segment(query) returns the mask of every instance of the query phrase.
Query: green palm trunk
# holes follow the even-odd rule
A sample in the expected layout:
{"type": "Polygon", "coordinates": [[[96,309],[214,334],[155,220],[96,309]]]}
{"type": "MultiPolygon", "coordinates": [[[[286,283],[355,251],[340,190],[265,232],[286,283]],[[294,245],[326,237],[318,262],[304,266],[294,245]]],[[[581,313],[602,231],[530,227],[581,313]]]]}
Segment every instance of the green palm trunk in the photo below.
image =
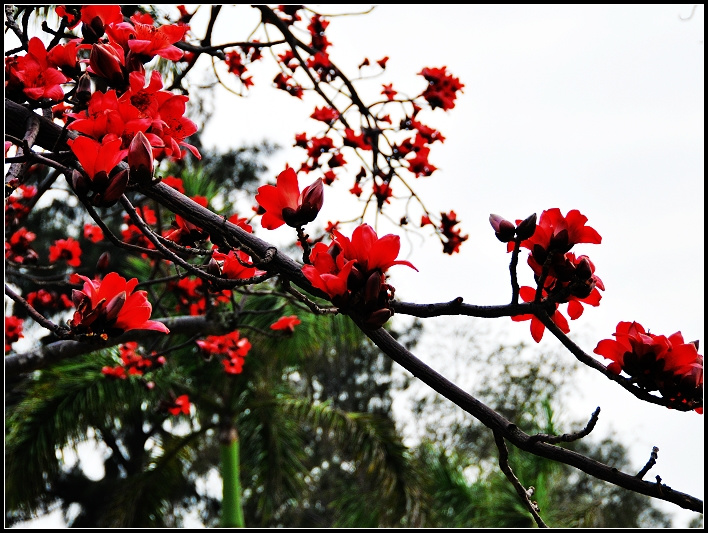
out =
{"type": "Polygon", "coordinates": [[[245,527],[243,512],[241,501],[240,468],[239,445],[238,433],[235,427],[230,425],[223,428],[220,436],[221,458],[221,472],[223,485],[221,527],[245,527]]]}

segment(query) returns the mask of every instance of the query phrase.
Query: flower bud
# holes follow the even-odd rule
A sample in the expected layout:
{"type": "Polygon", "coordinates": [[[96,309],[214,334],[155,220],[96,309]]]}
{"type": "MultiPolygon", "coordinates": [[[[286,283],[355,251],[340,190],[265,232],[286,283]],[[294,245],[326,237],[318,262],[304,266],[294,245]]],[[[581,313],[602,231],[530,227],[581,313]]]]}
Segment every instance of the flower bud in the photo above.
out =
{"type": "Polygon", "coordinates": [[[304,206],[308,206],[315,210],[315,215],[323,207],[323,180],[319,177],[314,183],[304,189],[301,195],[301,204],[304,206]]]}
{"type": "Polygon", "coordinates": [[[105,27],[101,18],[99,17],[95,17],[90,21],[83,21],[82,34],[84,43],[92,44],[98,42],[105,32],[105,27]]]}
{"type": "Polygon", "coordinates": [[[154,160],[151,146],[147,138],[143,132],[139,131],[132,140],[128,150],[128,163],[130,170],[130,179],[137,183],[146,184],[152,180],[154,169],[154,160]]]}
{"type": "Polygon", "coordinates": [[[92,93],[91,88],[91,81],[90,77],[88,73],[84,73],[79,79],[76,86],[75,97],[79,104],[84,106],[88,103],[91,98],[92,93]]]}
{"type": "Polygon", "coordinates": [[[110,323],[116,319],[120,311],[123,307],[126,301],[127,296],[125,291],[122,291],[114,296],[106,306],[105,311],[105,320],[110,323]]]}
{"type": "Polygon", "coordinates": [[[90,189],[90,179],[82,173],[77,170],[73,170],[71,178],[71,183],[74,190],[78,196],[83,197],[87,195],[90,189]]]}
{"type": "Polygon", "coordinates": [[[514,239],[516,228],[513,223],[496,214],[490,214],[489,220],[495,232],[496,237],[502,242],[508,242],[514,239]]]}
{"type": "Polygon", "coordinates": [[[364,321],[365,324],[373,329],[377,329],[382,326],[390,319],[393,314],[391,310],[387,308],[383,308],[376,311],[370,314],[364,321]]]}
{"type": "Polygon", "coordinates": [[[110,85],[116,88],[122,88],[126,85],[123,66],[123,59],[113,47],[107,44],[94,44],[90,54],[89,63],[92,71],[98,76],[107,79],[110,85]]]}
{"type": "Polygon", "coordinates": [[[109,252],[102,253],[97,262],[96,269],[97,273],[104,273],[108,270],[110,262],[110,256],[109,252]]]}
{"type": "Polygon", "coordinates": [[[206,269],[207,274],[218,277],[222,276],[222,266],[217,260],[212,257],[209,262],[206,269]]]}
{"type": "Polygon", "coordinates": [[[591,262],[587,256],[581,256],[576,266],[576,274],[579,279],[586,280],[591,278],[593,274],[594,268],[591,262]]]}
{"type": "Polygon", "coordinates": [[[105,207],[113,205],[121,196],[124,193],[128,183],[129,173],[128,169],[123,169],[111,178],[109,178],[109,181],[104,191],[96,194],[92,200],[92,204],[96,206],[105,207]]]}
{"type": "Polygon", "coordinates": [[[381,273],[376,269],[368,278],[365,286],[364,295],[364,303],[367,304],[378,301],[382,286],[382,277],[381,273]]]}
{"type": "Polygon", "coordinates": [[[323,204],[323,180],[319,177],[314,183],[304,189],[300,196],[298,207],[295,209],[288,207],[283,208],[281,216],[287,225],[297,228],[315,220],[323,204]]]}
{"type": "Polygon", "coordinates": [[[537,217],[535,213],[518,224],[516,231],[517,235],[521,240],[525,240],[531,238],[535,232],[536,227],[537,217]]]}

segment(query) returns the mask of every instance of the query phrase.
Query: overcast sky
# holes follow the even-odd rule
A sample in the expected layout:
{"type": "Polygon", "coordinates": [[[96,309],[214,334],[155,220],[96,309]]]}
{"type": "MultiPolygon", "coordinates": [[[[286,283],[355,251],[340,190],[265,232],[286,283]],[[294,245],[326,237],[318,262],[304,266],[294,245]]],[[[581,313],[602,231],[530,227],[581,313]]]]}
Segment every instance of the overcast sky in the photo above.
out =
{"type": "MultiPolygon", "coordinates": [[[[704,103],[704,6],[680,5],[567,6],[499,6],[381,5],[367,16],[334,18],[328,30],[334,63],[351,75],[365,56],[373,61],[389,55],[386,72],[370,84],[369,94],[378,95],[384,82],[412,95],[421,91],[425,82],[417,74],[424,67],[446,67],[466,85],[453,111],[421,114],[422,122],[439,129],[447,141],[433,145],[429,159],[440,170],[413,183],[432,212],[455,210],[469,239],[455,257],[442,256],[438,241],[404,240],[404,252],[421,272],[397,266],[390,271],[398,299],[420,303],[446,301],[459,295],[472,304],[499,304],[509,302],[508,255],[493,234],[487,218],[493,212],[514,220],[558,206],[564,214],[578,208],[603,238],[602,245],[579,245],[576,252],[589,255],[606,287],[600,308],[587,308],[581,319],[571,323],[571,336],[590,354],[599,340],[610,337],[619,321],[638,321],[654,333],[668,335],[680,330],[687,340],[704,339],[704,103]]],[[[703,417],[693,413],[679,413],[640,401],[601,376],[586,372],[568,409],[585,418],[600,404],[602,412],[596,433],[618,432],[638,470],[648,459],[653,445],[660,448],[658,463],[651,472],[674,489],[704,497],[703,417]]],[[[296,132],[318,132],[318,124],[308,118],[316,101],[302,103],[268,86],[274,74],[253,66],[255,88],[246,100],[220,94],[214,103],[217,113],[205,132],[205,143],[225,150],[266,139],[286,147],[270,163],[273,178],[289,161],[294,167],[302,161],[302,152],[291,148],[296,132]]],[[[531,341],[528,322],[514,323],[506,319],[493,322],[506,342],[531,341]]],[[[445,369],[432,332],[416,355],[438,370],[445,369]]],[[[327,189],[323,214],[334,221],[346,207],[327,189]]],[[[216,29],[214,41],[243,39],[249,29],[236,33],[232,26],[216,29]]],[[[286,227],[269,233],[256,225],[258,236],[274,241],[290,239],[286,227]]],[[[678,527],[695,515],[669,505],[661,507],[676,512],[678,527]]],[[[557,350],[558,342],[547,332],[540,346],[557,350]]],[[[248,24],[249,10],[244,7],[230,20],[248,24]]],[[[533,282],[523,260],[519,268],[522,284],[533,282]]],[[[322,12],[343,12],[342,6],[323,6],[322,12]]],[[[441,327],[448,320],[427,322],[441,327]]],[[[304,175],[301,187],[313,179],[304,175]]]]}
{"type": "MultiPolygon", "coordinates": [[[[366,16],[334,18],[328,30],[334,62],[351,75],[365,56],[372,61],[389,55],[386,72],[370,84],[372,99],[386,82],[411,95],[425,87],[418,73],[424,67],[446,67],[466,85],[453,111],[421,114],[421,121],[441,130],[447,141],[433,146],[429,160],[440,169],[431,177],[414,181],[431,212],[455,210],[469,238],[457,256],[442,256],[437,240],[405,248],[420,273],[400,266],[390,270],[398,299],[420,303],[446,301],[459,295],[472,304],[505,304],[509,299],[508,255],[493,235],[487,217],[494,212],[513,220],[557,206],[563,213],[578,208],[604,239],[601,245],[579,245],[576,252],[589,255],[606,287],[600,308],[588,308],[581,318],[571,324],[571,336],[590,354],[599,340],[610,337],[619,321],[638,321],[653,333],[668,335],[680,330],[687,340],[704,339],[704,83],[703,6],[693,10],[691,5],[560,6],[382,5],[366,16]]],[[[583,373],[577,396],[568,407],[576,416],[587,417],[598,404],[603,408],[597,434],[618,433],[638,470],[648,459],[653,445],[660,448],[658,465],[649,473],[676,489],[703,498],[703,417],[693,413],[679,413],[641,402],[599,374],[583,373]]],[[[248,99],[217,98],[217,115],[206,131],[206,140],[223,149],[265,138],[291,148],[296,132],[319,132],[319,125],[308,118],[316,101],[299,105],[281,91],[256,89],[273,78],[254,70],[256,87],[248,99]]],[[[442,372],[448,367],[434,334],[451,321],[447,318],[431,322],[431,333],[416,355],[442,372]]],[[[529,324],[502,319],[493,323],[506,341],[530,340],[529,324]]],[[[301,150],[289,148],[274,158],[273,177],[288,160],[295,166],[302,160],[301,150]]],[[[347,207],[326,190],[324,214],[334,221],[347,207]]],[[[286,228],[274,232],[258,231],[266,239],[291,238],[286,228]]],[[[695,515],[670,505],[662,507],[677,512],[679,526],[695,515]]],[[[558,342],[547,333],[540,346],[558,350],[558,342]]],[[[533,283],[523,261],[519,270],[527,285],[533,283]]],[[[301,187],[314,179],[301,175],[301,187]]],[[[335,12],[335,7],[323,6],[322,12],[335,12]]]]}

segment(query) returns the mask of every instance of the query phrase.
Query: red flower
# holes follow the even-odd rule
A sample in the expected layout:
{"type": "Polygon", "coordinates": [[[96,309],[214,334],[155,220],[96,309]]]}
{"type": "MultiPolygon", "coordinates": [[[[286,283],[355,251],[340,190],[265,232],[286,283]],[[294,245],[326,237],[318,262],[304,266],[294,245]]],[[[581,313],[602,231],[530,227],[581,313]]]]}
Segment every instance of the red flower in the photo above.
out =
{"type": "Polygon", "coordinates": [[[6,353],[11,350],[11,344],[24,337],[23,332],[23,327],[24,321],[21,319],[14,316],[5,316],[5,351],[6,353]]]}
{"type": "Polygon", "coordinates": [[[323,153],[327,152],[333,148],[334,144],[331,138],[327,137],[321,137],[319,138],[313,138],[310,140],[310,144],[307,149],[308,153],[308,156],[312,158],[316,161],[323,153]]]}
{"type": "Polygon", "coordinates": [[[80,266],[81,262],[80,257],[82,253],[79,242],[70,237],[66,239],[60,239],[50,246],[49,253],[49,260],[52,264],[59,259],[63,259],[71,266],[76,267],[80,266]]]}
{"type": "Polygon", "coordinates": [[[373,187],[374,193],[376,195],[379,208],[383,206],[384,203],[390,203],[390,199],[393,195],[392,190],[389,183],[375,183],[373,187]]]}
{"type": "Polygon", "coordinates": [[[77,53],[80,40],[76,39],[64,44],[60,44],[53,47],[47,54],[47,58],[50,64],[66,69],[70,72],[76,68],[77,64],[77,53]]]}
{"type": "Polygon", "coordinates": [[[327,107],[321,108],[316,108],[310,117],[316,120],[324,122],[330,125],[339,117],[339,113],[337,110],[327,107]]]}
{"type": "Polygon", "coordinates": [[[697,412],[702,412],[703,358],[697,351],[697,343],[685,342],[680,332],[667,337],[646,332],[642,325],[635,322],[620,322],[613,335],[616,339],[606,339],[599,342],[594,352],[612,361],[607,368],[618,375],[623,371],[634,379],[640,387],[650,391],[657,390],[664,396],[696,407],[697,412]]]}
{"type": "Polygon", "coordinates": [[[292,77],[281,72],[276,75],[273,81],[274,86],[279,89],[283,90],[300,99],[302,99],[303,93],[302,87],[294,83],[291,83],[292,77]]]}
{"type": "Polygon", "coordinates": [[[159,103],[158,113],[160,118],[153,121],[151,129],[150,143],[154,148],[163,147],[158,152],[177,160],[183,157],[180,146],[186,147],[198,160],[202,157],[194,146],[183,141],[188,137],[197,132],[198,128],[194,122],[184,116],[188,97],[184,95],[173,95],[167,92],[161,91],[156,96],[159,103]]]}
{"type": "Polygon", "coordinates": [[[385,282],[385,273],[392,265],[403,264],[415,269],[410,262],[396,259],[400,248],[400,238],[395,235],[389,235],[379,238],[374,230],[368,224],[363,224],[354,230],[351,240],[334,229],[334,241],[328,246],[320,242],[315,244],[310,255],[310,265],[303,266],[302,272],[314,287],[326,293],[335,305],[339,306],[342,310],[360,317],[365,325],[374,328],[381,327],[393,314],[390,304],[395,289],[385,282]]]}
{"type": "Polygon", "coordinates": [[[346,127],[345,131],[345,135],[343,141],[344,146],[349,146],[360,149],[365,150],[372,150],[372,147],[368,139],[366,139],[363,133],[358,135],[356,135],[352,129],[346,127]]]}
{"type": "Polygon", "coordinates": [[[180,192],[184,195],[185,191],[182,179],[174,176],[169,176],[162,178],[162,182],[180,192]]]}
{"type": "Polygon", "coordinates": [[[6,200],[5,215],[6,226],[17,224],[23,218],[30,212],[29,201],[37,194],[37,187],[23,184],[18,186],[6,200]]]}
{"type": "Polygon", "coordinates": [[[72,176],[72,184],[77,194],[87,196],[92,193],[89,199],[93,205],[102,206],[109,206],[116,202],[126,189],[129,176],[127,170],[111,173],[116,166],[127,154],[127,150],[121,150],[121,139],[106,140],[100,143],[88,137],[80,136],[73,140],[66,140],[68,144],[83,168],[88,178],[76,170],[72,176]]]}
{"type": "Polygon", "coordinates": [[[190,415],[191,404],[189,400],[189,396],[185,394],[173,399],[172,406],[168,408],[169,413],[176,416],[181,414],[190,415]]]}
{"type": "Polygon", "coordinates": [[[119,335],[126,331],[137,329],[160,331],[164,333],[169,333],[169,329],[160,322],[149,320],[152,310],[151,304],[148,302],[145,291],[134,291],[138,281],[135,277],[129,281],[113,272],[105,276],[103,280],[91,280],[85,276],[77,275],[84,281],[83,290],[74,290],[72,297],[76,310],[69,324],[74,334],[99,335],[104,338],[119,335]]]}
{"type": "Polygon", "coordinates": [[[410,262],[396,259],[400,249],[400,239],[398,235],[389,234],[379,238],[373,228],[367,224],[363,224],[354,229],[351,240],[335,230],[336,241],[342,249],[343,256],[349,260],[356,261],[360,269],[367,271],[378,269],[384,274],[391,266],[402,264],[417,270],[410,262]]]}
{"type": "Polygon", "coordinates": [[[29,304],[41,313],[50,312],[54,312],[72,307],[73,305],[72,301],[68,298],[66,294],[59,294],[54,291],[48,291],[44,289],[39,289],[41,290],[31,292],[26,295],[26,299],[29,304]]]}
{"type": "Polygon", "coordinates": [[[38,260],[38,254],[30,247],[30,243],[36,239],[36,234],[27,230],[25,227],[21,227],[11,235],[10,240],[5,242],[5,255],[6,259],[20,264],[33,263],[38,260]]]}
{"type": "Polygon", "coordinates": [[[296,173],[292,168],[288,168],[279,174],[276,186],[266,185],[259,188],[255,199],[266,212],[263,216],[261,223],[265,229],[275,229],[285,224],[297,228],[315,219],[323,204],[323,183],[321,178],[306,188],[300,194],[296,173]]]}
{"type": "Polygon", "coordinates": [[[456,218],[456,213],[452,210],[448,213],[441,213],[441,219],[440,230],[447,241],[443,243],[443,252],[451,255],[459,251],[461,244],[468,239],[468,235],[462,235],[460,229],[455,227],[459,222],[456,218]]]}
{"type": "Polygon", "coordinates": [[[294,332],[294,328],[301,323],[297,316],[294,315],[290,316],[284,316],[270,326],[270,329],[275,330],[286,330],[290,332],[290,333],[294,332]]]}
{"type": "Polygon", "coordinates": [[[437,168],[428,161],[430,149],[426,147],[427,148],[421,148],[416,151],[414,157],[408,160],[409,166],[409,170],[417,177],[426,176],[430,176],[437,168]]]}
{"type": "Polygon", "coordinates": [[[246,337],[240,338],[239,331],[234,331],[226,335],[218,336],[209,336],[204,340],[197,340],[197,344],[204,354],[211,356],[214,355],[222,355],[225,357],[222,361],[226,373],[231,374],[238,374],[242,372],[244,360],[251,348],[251,344],[246,337]]]}
{"type": "Polygon", "coordinates": [[[34,37],[29,40],[27,55],[15,58],[14,62],[10,63],[10,74],[22,82],[25,95],[34,100],[45,98],[55,101],[63,100],[64,94],[60,84],[68,82],[68,78],[58,70],[50,67],[45,46],[39,38],[34,37]]]}
{"type": "MultiPolygon", "coordinates": [[[[600,244],[602,239],[596,230],[584,224],[589,220],[577,210],[570,210],[566,216],[562,215],[560,209],[554,208],[542,213],[536,225],[536,230],[530,238],[521,242],[521,246],[531,250],[536,263],[543,264],[548,253],[564,253],[570,250],[575,244],[584,243],[600,244]]],[[[513,244],[509,243],[509,250],[513,249],[513,244]]]]}
{"type": "Polygon", "coordinates": [[[251,259],[246,253],[239,250],[231,250],[227,255],[214,250],[209,267],[209,272],[215,271],[214,275],[220,276],[229,279],[247,279],[264,273],[251,264],[251,259]]]}
{"type": "MultiPolygon", "coordinates": [[[[531,320],[531,333],[533,338],[537,343],[540,342],[545,331],[545,325],[533,314],[511,316],[513,321],[520,321],[531,320]]],[[[556,304],[556,310],[550,319],[566,334],[570,331],[567,321],[563,315],[557,310],[558,304],[556,304]]],[[[519,293],[524,302],[529,302],[534,301],[536,291],[531,287],[521,287],[519,293]]]]}
{"type": "MultiPolygon", "coordinates": [[[[85,112],[68,114],[75,119],[67,128],[83,133],[96,140],[108,140],[118,137],[132,140],[136,133],[147,131],[151,124],[151,119],[142,117],[139,109],[132,105],[129,101],[119,100],[115,90],[111,90],[105,93],[98,91],[94,92],[89,102],[88,108],[85,112]],[[110,139],[103,139],[107,135],[111,135],[110,139]]],[[[120,146],[128,146],[128,141],[120,146]]]]}
{"type": "Polygon", "coordinates": [[[108,175],[115,167],[127,154],[127,150],[121,150],[121,139],[115,139],[102,143],[88,137],[80,136],[75,139],[67,141],[71,149],[92,181],[100,181],[108,179],[108,175]]]}
{"type": "Polygon", "coordinates": [[[131,17],[132,25],[124,22],[108,26],[106,30],[110,37],[122,46],[125,51],[129,50],[134,54],[151,58],[156,55],[175,62],[183,57],[184,52],[173,44],[182,40],[188,29],[186,25],[162,25],[157,29],[150,18],[143,18],[131,17]]]}
{"type": "Polygon", "coordinates": [[[103,375],[104,375],[119,379],[127,379],[126,369],[122,366],[118,366],[114,367],[104,366],[101,371],[103,375]]]}
{"type": "Polygon", "coordinates": [[[428,82],[428,86],[422,94],[433,110],[438,107],[447,110],[454,108],[457,95],[457,91],[461,91],[464,86],[459,79],[454,77],[446,71],[446,67],[440,68],[424,68],[419,74],[423,76],[428,82]]]}
{"type": "Polygon", "coordinates": [[[340,152],[338,153],[333,155],[328,162],[328,166],[331,168],[334,168],[342,166],[346,164],[343,154],[340,152]]]}
{"type": "Polygon", "coordinates": [[[386,96],[388,101],[392,101],[395,97],[397,93],[392,87],[392,84],[387,84],[389,85],[384,84],[383,87],[382,94],[386,96]]]}
{"type": "Polygon", "coordinates": [[[90,241],[96,243],[102,241],[104,238],[103,232],[99,226],[89,224],[85,224],[84,229],[84,237],[90,241]]]}
{"type": "Polygon", "coordinates": [[[358,197],[360,197],[363,192],[358,182],[356,182],[353,187],[349,190],[350,193],[358,197]]]}
{"type": "MultiPolygon", "coordinates": [[[[180,215],[176,214],[175,219],[172,225],[173,229],[165,231],[164,237],[183,246],[193,246],[197,243],[207,240],[210,234],[205,230],[189,221],[180,215]]],[[[203,197],[193,197],[191,198],[204,207],[207,207],[207,199],[203,197]]]]}

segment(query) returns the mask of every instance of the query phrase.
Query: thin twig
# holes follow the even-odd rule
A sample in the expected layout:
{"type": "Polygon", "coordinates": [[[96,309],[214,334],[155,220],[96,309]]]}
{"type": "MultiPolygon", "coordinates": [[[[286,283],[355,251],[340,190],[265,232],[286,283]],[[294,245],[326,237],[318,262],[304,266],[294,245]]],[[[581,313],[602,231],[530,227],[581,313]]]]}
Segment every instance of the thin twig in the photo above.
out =
{"type": "Polygon", "coordinates": [[[516,476],[508,463],[509,455],[503,436],[498,431],[493,431],[495,442],[499,451],[499,462],[500,468],[510,482],[511,482],[520,498],[531,514],[539,527],[544,528],[549,528],[539,515],[539,508],[537,503],[530,500],[530,497],[533,493],[533,486],[526,490],[516,476]]]}
{"type": "Polygon", "coordinates": [[[649,460],[643,468],[637,473],[636,478],[642,479],[645,474],[656,464],[658,456],[659,448],[654,446],[649,460]]]}

